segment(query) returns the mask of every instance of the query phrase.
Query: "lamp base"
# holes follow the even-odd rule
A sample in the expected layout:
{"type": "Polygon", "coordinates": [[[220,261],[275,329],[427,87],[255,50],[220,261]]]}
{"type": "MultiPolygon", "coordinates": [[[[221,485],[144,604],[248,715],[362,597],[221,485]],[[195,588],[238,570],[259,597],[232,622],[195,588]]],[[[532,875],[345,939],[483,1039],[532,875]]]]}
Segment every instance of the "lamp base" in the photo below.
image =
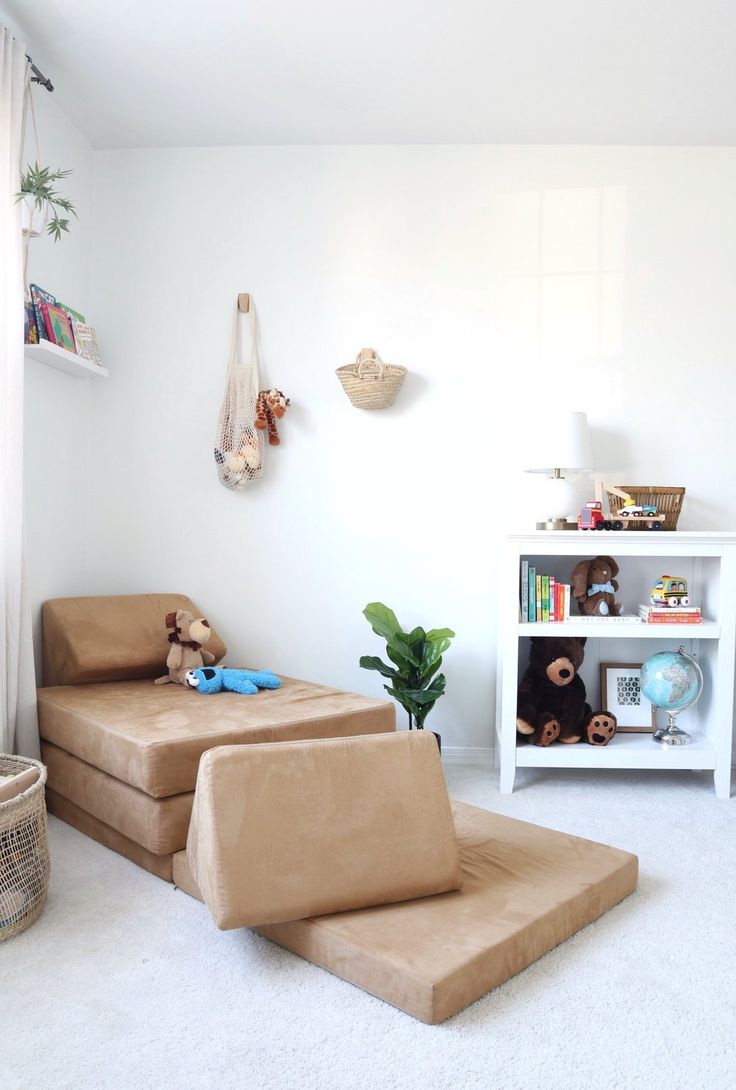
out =
{"type": "Polygon", "coordinates": [[[554,518],[536,523],[536,530],[578,530],[577,523],[569,521],[563,518],[554,518]]]}

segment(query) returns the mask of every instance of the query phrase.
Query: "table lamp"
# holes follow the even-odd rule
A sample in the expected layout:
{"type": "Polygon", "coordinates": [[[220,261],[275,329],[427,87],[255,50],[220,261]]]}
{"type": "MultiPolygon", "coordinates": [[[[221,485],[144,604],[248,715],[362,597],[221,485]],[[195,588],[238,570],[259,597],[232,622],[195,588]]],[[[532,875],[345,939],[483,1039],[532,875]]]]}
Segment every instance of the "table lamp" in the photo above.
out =
{"type": "Polygon", "coordinates": [[[545,519],[536,523],[537,529],[552,530],[577,529],[576,514],[577,499],[574,489],[568,479],[570,475],[590,472],[593,467],[590,435],[586,413],[577,411],[559,411],[552,407],[550,414],[540,418],[524,448],[525,471],[546,476],[549,480],[544,489],[545,519]]]}

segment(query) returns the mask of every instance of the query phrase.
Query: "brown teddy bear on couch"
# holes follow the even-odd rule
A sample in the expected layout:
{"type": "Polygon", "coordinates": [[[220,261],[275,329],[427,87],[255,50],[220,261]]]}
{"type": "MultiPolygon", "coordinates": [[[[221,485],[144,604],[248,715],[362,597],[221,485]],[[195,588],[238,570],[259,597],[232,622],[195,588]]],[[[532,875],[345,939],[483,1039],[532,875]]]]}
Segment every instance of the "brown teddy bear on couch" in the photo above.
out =
{"type": "Polygon", "coordinates": [[[617,723],[615,716],[606,711],[593,712],[586,700],[585,685],[578,672],[583,661],[586,638],[532,637],[531,642],[529,664],[519,686],[517,708],[517,731],[539,746],[547,746],[556,740],[566,743],[577,743],[583,738],[592,745],[605,746],[615,734],[617,723]]]}
{"type": "Polygon", "coordinates": [[[184,685],[187,672],[215,662],[215,656],[203,646],[210,639],[211,631],[208,620],[201,618],[195,620],[189,611],[181,609],[166,615],[165,625],[169,632],[168,639],[171,645],[166,661],[168,673],[153,682],[158,685],[172,683],[184,685]]]}

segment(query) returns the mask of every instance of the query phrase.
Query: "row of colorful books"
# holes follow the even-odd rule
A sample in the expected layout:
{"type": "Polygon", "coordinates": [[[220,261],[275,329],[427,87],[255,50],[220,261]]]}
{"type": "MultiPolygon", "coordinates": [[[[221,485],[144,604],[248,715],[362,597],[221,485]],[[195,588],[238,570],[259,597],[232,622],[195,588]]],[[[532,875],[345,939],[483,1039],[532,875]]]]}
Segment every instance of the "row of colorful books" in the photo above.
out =
{"type": "Polygon", "coordinates": [[[678,606],[674,607],[649,605],[641,603],[638,608],[640,617],[647,623],[684,624],[699,624],[702,620],[700,607],[688,606],[678,606]]]}
{"type": "Polygon", "coordinates": [[[35,344],[43,340],[47,340],[101,367],[101,360],[95,331],[93,327],[86,322],[84,315],[59,301],[52,294],[34,284],[30,284],[30,299],[25,302],[25,325],[24,340],[26,344],[35,344]]]}
{"type": "Polygon", "coordinates": [[[553,576],[538,572],[534,566],[530,566],[528,561],[521,560],[520,614],[522,620],[534,623],[561,622],[570,619],[571,586],[557,581],[553,576]]]}

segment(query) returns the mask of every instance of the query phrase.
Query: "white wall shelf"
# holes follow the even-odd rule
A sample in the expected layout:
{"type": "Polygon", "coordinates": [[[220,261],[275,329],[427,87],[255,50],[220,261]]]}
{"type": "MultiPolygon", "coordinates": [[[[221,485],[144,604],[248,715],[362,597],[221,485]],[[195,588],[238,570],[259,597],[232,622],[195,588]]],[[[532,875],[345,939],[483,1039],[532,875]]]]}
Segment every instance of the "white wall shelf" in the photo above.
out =
{"type": "Polygon", "coordinates": [[[696,532],[600,532],[594,535],[571,531],[542,531],[508,535],[501,560],[499,604],[499,677],[497,693],[496,748],[502,792],[512,792],[516,768],[572,768],[589,769],[712,770],[717,797],[730,798],[734,696],[734,659],[736,655],[736,533],[696,532]],[[700,700],[682,715],[682,725],[694,739],[687,745],[670,748],[654,742],[651,733],[617,733],[607,747],[557,743],[541,748],[522,740],[516,733],[517,683],[527,664],[528,638],[534,636],[587,636],[586,657],[581,673],[586,683],[588,700],[595,708],[598,697],[598,664],[602,661],[642,661],[656,651],[683,645],[698,658],[706,680],[700,700]],[[521,559],[565,582],[578,559],[600,553],[612,554],[620,564],[618,595],[626,613],[636,613],[637,603],[647,600],[651,580],[671,571],[688,579],[692,600],[701,605],[705,620],[700,624],[639,624],[571,619],[562,623],[523,623],[518,620],[521,559]]]}
{"type": "Polygon", "coordinates": [[[24,344],[24,353],[26,360],[31,359],[40,362],[78,378],[83,378],[92,375],[104,378],[109,377],[109,371],[103,367],[97,365],[76,354],[69,351],[43,338],[38,344],[24,344]]]}

